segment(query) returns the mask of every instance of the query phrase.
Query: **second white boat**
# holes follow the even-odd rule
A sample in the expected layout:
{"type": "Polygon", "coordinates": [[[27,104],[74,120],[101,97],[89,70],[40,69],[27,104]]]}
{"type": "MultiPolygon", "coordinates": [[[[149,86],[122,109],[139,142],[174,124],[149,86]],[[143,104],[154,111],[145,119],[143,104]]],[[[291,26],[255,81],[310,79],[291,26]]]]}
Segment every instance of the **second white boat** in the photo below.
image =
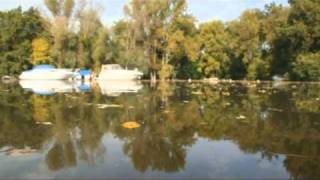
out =
{"type": "Polygon", "coordinates": [[[100,73],[97,79],[100,80],[140,80],[143,75],[144,74],[136,69],[134,70],[123,69],[120,65],[116,64],[110,64],[108,65],[103,65],[100,73]]]}

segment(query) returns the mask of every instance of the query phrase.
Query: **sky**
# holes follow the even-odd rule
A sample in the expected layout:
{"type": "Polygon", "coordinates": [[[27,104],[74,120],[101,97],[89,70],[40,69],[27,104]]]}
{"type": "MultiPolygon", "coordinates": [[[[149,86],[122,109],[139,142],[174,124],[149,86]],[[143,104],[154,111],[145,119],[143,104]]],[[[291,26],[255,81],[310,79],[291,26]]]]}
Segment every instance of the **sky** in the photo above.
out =
{"type": "MultiPolygon", "coordinates": [[[[288,5],[287,0],[188,0],[188,11],[194,15],[197,18],[198,22],[202,22],[209,21],[214,19],[218,19],[223,21],[227,21],[232,20],[238,18],[241,13],[246,9],[259,8],[263,8],[265,4],[268,4],[274,2],[278,4],[288,5]]],[[[103,16],[103,22],[106,24],[112,24],[123,17],[123,6],[131,0],[98,0],[103,6],[104,11],[103,16]]],[[[45,9],[44,5],[42,0],[0,0],[0,10],[8,10],[20,6],[24,9],[26,9],[32,6],[39,8],[43,10],[45,9]]]]}

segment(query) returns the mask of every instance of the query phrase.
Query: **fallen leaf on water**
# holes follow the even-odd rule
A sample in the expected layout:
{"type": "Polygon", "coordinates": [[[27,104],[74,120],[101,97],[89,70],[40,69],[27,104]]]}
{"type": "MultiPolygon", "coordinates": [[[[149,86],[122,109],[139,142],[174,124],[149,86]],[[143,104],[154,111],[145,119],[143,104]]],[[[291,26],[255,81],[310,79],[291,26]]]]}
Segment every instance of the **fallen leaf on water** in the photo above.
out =
{"type": "Polygon", "coordinates": [[[122,124],[122,127],[129,129],[133,129],[138,128],[141,126],[139,123],[132,121],[130,122],[126,122],[122,124]]]}

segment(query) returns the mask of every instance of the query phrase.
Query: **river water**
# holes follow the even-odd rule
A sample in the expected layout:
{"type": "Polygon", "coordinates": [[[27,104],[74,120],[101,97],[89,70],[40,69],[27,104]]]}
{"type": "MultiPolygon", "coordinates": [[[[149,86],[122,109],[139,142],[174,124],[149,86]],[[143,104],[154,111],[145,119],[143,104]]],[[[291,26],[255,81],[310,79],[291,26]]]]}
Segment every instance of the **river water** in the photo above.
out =
{"type": "Polygon", "coordinates": [[[320,176],[320,85],[303,83],[222,83],[214,84],[192,83],[159,83],[155,85],[136,82],[104,82],[92,84],[86,84],[54,81],[46,82],[26,82],[12,84],[0,84],[0,178],[165,178],[316,178],[320,176]],[[125,127],[126,122],[132,122],[136,127],[125,127]]]}

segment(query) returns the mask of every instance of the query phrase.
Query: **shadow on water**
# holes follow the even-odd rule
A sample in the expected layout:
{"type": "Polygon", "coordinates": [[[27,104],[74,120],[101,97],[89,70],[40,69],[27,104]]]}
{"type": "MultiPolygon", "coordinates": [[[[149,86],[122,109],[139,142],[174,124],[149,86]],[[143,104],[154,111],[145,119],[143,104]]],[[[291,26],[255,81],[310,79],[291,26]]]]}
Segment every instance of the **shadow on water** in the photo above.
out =
{"type": "MultiPolygon", "coordinates": [[[[40,165],[41,172],[49,176],[68,177],[68,170],[75,172],[76,177],[86,172],[89,176],[104,177],[142,176],[151,177],[279,177],[309,178],[320,177],[320,106],[319,85],[302,84],[242,83],[221,83],[213,85],[200,83],[160,83],[153,87],[146,84],[93,84],[83,92],[79,88],[82,84],[61,84],[61,82],[53,82],[45,87],[42,82],[31,84],[20,82],[23,89],[18,85],[0,85],[0,145],[2,162],[10,162],[21,163],[20,167],[0,168],[0,174],[21,177],[27,173],[20,169],[32,162],[40,165]],[[125,129],[122,124],[129,121],[138,122],[141,126],[135,129],[125,129]],[[18,160],[22,158],[29,163],[25,164],[18,160]],[[224,161],[219,161],[219,154],[224,157],[224,161]],[[117,174],[120,170],[124,175],[117,174]]],[[[39,173],[38,166],[32,170],[39,173]]]]}

